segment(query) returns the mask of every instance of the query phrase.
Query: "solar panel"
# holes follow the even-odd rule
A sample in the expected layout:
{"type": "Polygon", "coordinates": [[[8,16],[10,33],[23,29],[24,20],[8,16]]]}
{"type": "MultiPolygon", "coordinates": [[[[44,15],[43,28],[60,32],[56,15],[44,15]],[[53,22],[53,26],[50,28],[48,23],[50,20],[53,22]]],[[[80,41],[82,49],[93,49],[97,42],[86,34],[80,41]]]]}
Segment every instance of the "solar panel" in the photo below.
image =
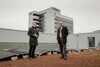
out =
{"type": "MultiPolygon", "coordinates": [[[[20,48],[18,49],[11,50],[5,51],[0,51],[0,59],[3,59],[8,58],[14,56],[25,55],[29,53],[29,48],[20,48]]],[[[38,48],[35,50],[35,54],[40,55],[44,54],[45,53],[52,51],[56,51],[59,52],[59,49],[57,48],[38,48]]]]}
{"type": "Polygon", "coordinates": [[[16,56],[16,53],[13,53],[0,51],[0,60],[3,59],[14,56],[16,56]]]}

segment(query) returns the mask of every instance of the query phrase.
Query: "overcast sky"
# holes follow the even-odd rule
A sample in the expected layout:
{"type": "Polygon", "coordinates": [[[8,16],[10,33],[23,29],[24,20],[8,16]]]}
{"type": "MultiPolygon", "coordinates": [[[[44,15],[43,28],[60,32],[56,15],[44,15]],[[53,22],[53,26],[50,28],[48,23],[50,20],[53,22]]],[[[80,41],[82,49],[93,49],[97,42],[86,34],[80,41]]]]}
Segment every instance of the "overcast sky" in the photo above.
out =
{"type": "Polygon", "coordinates": [[[61,13],[66,16],[68,16],[74,19],[74,33],[80,33],[91,32],[95,30],[99,30],[100,28],[100,0],[0,0],[0,28],[7,28],[12,29],[23,30],[27,30],[28,28],[29,18],[28,13],[35,10],[37,11],[41,11],[50,7],[55,7],[61,10],[61,13]]]}

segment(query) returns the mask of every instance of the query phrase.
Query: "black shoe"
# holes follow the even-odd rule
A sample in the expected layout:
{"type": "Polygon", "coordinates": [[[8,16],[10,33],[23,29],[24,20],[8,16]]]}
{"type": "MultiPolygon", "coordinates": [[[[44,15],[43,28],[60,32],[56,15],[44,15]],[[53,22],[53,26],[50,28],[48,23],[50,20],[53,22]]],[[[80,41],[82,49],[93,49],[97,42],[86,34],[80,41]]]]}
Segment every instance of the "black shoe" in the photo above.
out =
{"type": "Polygon", "coordinates": [[[64,60],[67,60],[67,56],[64,56],[64,60]]]}
{"type": "Polygon", "coordinates": [[[31,57],[37,59],[37,57],[35,56],[31,57]]]}
{"type": "Polygon", "coordinates": [[[64,60],[69,60],[66,58],[64,58],[64,60]]]}
{"type": "Polygon", "coordinates": [[[33,58],[31,57],[27,58],[30,60],[33,58]]]}

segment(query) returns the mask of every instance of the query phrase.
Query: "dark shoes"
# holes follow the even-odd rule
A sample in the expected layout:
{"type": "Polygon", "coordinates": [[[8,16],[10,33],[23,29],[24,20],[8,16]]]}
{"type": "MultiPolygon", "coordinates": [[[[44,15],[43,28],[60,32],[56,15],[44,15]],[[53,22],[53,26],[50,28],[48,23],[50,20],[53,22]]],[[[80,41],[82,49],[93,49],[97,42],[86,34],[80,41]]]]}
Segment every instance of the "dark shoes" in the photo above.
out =
{"type": "Polygon", "coordinates": [[[61,59],[68,60],[66,56],[62,56],[62,57],[59,58],[61,59]]]}
{"type": "Polygon", "coordinates": [[[27,59],[31,60],[33,58],[30,57],[27,59]]]}
{"type": "Polygon", "coordinates": [[[67,60],[67,56],[64,56],[64,60],[67,60]]]}
{"type": "Polygon", "coordinates": [[[30,60],[33,58],[37,59],[37,56],[32,56],[34,57],[29,57],[30,60]]]}
{"type": "Polygon", "coordinates": [[[31,57],[37,59],[37,57],[35,56],[33,57],[31,57]]]}
{"type": "Polygon", "coordinates": [[[64,58],[64,60],[69,60],[66,58],[64,58]]]}

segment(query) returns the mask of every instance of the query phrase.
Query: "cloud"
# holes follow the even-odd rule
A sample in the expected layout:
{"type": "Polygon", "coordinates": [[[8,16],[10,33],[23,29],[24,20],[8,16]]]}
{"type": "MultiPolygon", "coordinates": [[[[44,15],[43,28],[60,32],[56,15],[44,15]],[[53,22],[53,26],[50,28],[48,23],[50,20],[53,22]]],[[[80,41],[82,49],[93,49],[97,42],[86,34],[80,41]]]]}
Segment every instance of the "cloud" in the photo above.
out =
{"type": "Polygon", "coordinates": [[[27,30],[29,21],[28,18],[29,20],[28,16],[28,13],[35,10],[37,11],[41,11],[50,7],[55,7],[59,9],[60,9],[62,14],[73,18],[74,20],[74,32],[76,33],[92,31],[98,29],[100,29],[100,24],[99,26],[100,19],[99,21],[100,15],[100,0],[0,0],[0,27],[3,28],[9,28],[21,30],[27,30]]]}

